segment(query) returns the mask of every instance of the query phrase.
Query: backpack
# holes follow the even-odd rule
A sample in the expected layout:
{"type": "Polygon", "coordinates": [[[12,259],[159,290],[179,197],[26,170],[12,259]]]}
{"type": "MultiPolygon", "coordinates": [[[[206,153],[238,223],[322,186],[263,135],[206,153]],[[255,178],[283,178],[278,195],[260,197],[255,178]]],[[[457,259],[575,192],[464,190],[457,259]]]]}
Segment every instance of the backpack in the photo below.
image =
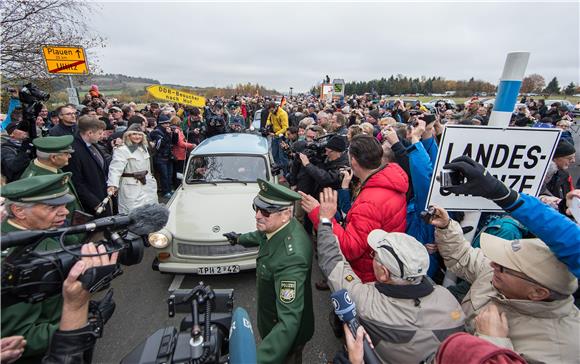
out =
{"type": "Polygon", "coordinates": [[[494,218],[486,225],[482,228],[472,242],[472,246],[478,248],[480,247],[480,242],[481,234],[485,233],[499,237],[508,240],[512,240],[521,239],[529,233],[528,229],[518,221],[511,217],[506,215],[506,216],[494,218]]]}

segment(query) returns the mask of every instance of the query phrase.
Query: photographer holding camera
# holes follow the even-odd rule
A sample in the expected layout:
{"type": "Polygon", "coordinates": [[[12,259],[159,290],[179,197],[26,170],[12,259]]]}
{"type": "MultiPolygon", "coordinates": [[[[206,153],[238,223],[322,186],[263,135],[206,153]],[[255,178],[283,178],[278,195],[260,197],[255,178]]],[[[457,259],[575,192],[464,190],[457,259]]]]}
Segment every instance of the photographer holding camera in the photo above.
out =
{"type": "MultiPolygon", "coordinates": [[[[30,177],[10,183],[4,186],[1,192],[2,197],[6,198],[6,207],[9,217],[1,224],[2,234],[18,231],[37,230],[43,230],[61,227],[64,223],[68,213],[66,205],[74,200],[74,196],[70,194],[67,181],[71,178],[71,173],[63,173],[30,177]]],[[[62,295],[56,295],[37,303],[31,303],[21,302],[2,308],[1,316],[1,337],[20,335],[26,340],[26,347],[23,353],[23,359],[18,363],[38,363],[48,348],[50,338],[57,331],[62,311],[62,295]]],[[[37,244],[34,250],[38,252],[45,252],[60,248],[59,242],[53,238],[45,238],[37,244]]],[[[3,259],[9,259],[11,254],[22,247],[17,247],[3,251],[3,259]]]]}
{"type": "Polygon", "coordinates": [[[223,104],[218,101],[211,108],[206,106],[204,115],[206,119],[206,134],[207,138],[217,135],[226,133],[227,117],[224,113],[223,104]]]}
{"type": "Polygon", "coordinates": [[[29,134],[27,131],[27,126],[22,122],[14,121],[7,125],[6,130],[7,135],[2,134],[1,141],[1,173],[9,183],[18,179],[26,169],[32,158],[33,157],[28,142],[29,134]]]}
{"type": "Polygon", "coordinates": [[[298,155],[306,173],[315,181],[314,196],[318,196],[324,187],[330,187],[337,190],[340,186],[341,176],[340,170],[349,167],[348,157],[345,152],[347,146],[345,138],[336,134],[330,138],[325,146],[325,152],[326,158],[322,164],[318,165],[311,163],[307,155],[303,153],[299,153],[298,155]]]}

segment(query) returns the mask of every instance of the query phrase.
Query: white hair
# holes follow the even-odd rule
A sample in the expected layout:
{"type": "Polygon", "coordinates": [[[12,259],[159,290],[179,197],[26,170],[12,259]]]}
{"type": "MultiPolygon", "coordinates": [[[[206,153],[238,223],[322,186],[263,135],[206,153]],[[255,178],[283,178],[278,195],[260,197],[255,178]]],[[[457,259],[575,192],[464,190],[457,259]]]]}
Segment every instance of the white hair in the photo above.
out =
{"type": "Polygon", "coordinates": [[[6,199],[5,204],[5,208],[7,213],[7,217],[10,218],[14,218],[16,217],[13,212],[11,208],[13,206],[17,206],[26,209],[33,207],[36,203],[24,202],[20,202],[12,201],[8,199],[6,199]]]}

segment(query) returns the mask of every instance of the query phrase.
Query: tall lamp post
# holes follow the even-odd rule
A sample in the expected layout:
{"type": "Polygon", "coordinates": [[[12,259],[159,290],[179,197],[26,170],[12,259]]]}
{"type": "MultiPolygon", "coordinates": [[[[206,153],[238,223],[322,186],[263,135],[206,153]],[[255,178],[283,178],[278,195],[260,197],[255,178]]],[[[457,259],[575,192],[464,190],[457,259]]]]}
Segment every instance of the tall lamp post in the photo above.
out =
{"type": "Polygon", "coordinates": [[[293,87],[290,87],[290,91],[289,96],[292,97],[292,93],[293,87]]]}

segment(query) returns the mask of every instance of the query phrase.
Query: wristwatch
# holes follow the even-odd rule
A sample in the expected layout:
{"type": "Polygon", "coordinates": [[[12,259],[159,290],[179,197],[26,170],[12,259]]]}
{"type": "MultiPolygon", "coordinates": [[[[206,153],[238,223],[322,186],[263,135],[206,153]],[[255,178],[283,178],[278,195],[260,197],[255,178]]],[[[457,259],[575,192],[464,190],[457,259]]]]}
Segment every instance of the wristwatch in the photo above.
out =
{"type": "Polygon", "coordinates": [[[320,223],[324,225],[329,226],[331,227],[332,225],[332,221],[330,219],[326,218],[321,218],[320,221],[320,223]]]}

